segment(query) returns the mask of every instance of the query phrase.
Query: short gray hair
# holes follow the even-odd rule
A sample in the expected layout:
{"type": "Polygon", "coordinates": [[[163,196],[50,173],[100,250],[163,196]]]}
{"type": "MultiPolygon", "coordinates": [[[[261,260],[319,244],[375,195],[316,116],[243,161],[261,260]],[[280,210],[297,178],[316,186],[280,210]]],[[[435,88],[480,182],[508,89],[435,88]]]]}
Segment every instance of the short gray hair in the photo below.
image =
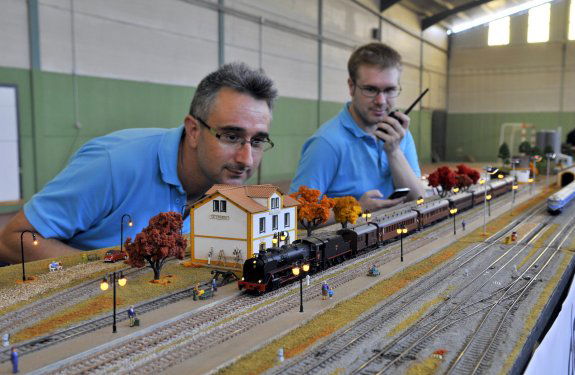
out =
{"type": "Polygon", "coordinates": [[[265,100],[271,112],[273,107],[273,103],[277,96],[277,91],[271,79],[265,75],[262,70],[254,70],[244,63],[235,62],[223,65],[216,71],[211,73],[203,79],[198,86],[191,104],[189,113],[191,116],[198,117],[204,120],[208,118],[215,99],[220,89],[226,87],[241,93],[247,94],[258,100],[265,100]]]}

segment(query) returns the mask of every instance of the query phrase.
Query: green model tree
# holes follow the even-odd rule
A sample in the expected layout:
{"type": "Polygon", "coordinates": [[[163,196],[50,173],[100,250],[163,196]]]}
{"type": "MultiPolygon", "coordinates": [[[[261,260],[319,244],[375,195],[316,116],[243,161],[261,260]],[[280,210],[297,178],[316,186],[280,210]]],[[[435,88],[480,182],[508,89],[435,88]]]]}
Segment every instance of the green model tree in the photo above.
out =
{"type": "Polygon", "coordinates": [[[498,157],[499,158],[501,159],[503,164],[505,165],[509,164],[510,155],[510,151],[508,146],[505,142],[500,146],[499,150],[498,157]]]}
{"type": "Polygon", "coordinates": [[[531,146],[529,142],[525,141],[519,145],[519,152],[524,154],[525,155],[531,155],[531,146]]]}

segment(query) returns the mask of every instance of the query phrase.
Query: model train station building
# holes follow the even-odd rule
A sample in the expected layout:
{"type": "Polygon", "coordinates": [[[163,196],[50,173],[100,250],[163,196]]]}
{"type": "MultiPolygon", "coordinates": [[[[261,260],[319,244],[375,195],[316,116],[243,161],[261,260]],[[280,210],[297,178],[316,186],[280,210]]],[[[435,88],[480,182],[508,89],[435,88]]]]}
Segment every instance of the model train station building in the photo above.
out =
{"type": "Polygon", "coordinates": [[[242,267],[245,260],[257,255],[260,250],[292,242],[297,238],[297,211],[298,201],[283,193],[274,185],[255,185],[245,186],[225,185],[217,184],[207,191],[205,196],[191,207],[190,215],[191,221],[191,230],[190,237],[192,262],[237,268],[242,267]]]}

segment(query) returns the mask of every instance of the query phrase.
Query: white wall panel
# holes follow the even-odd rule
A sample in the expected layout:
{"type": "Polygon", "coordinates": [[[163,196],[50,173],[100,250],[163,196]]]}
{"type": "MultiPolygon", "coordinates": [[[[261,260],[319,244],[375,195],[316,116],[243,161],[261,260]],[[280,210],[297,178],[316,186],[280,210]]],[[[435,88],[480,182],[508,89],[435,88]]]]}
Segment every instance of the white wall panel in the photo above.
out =
{"type": "Polygon", "coordinates": [[[2,0],[0,7],[0,66],[7,66],[21,68],[29,68],[29,44],[28,29],[27,8],[26,1],[18,0],[2,0]]]}
{"type": "Polygon", "coordinates": [[[352,52],[350,49],[328,45],[324,45],[323,48],[322,99],[327,101],[344,102],[350,100],[347,81],[348,76],[347,67],[347,62],[352,52]]]}
{"type": "Polygon", "coordinates": [[[326,37],[336,39],[349,44],[358,46],[372,41],[371,34],[371,29],[379,27],[379,21],[377,17],[366,10],[346,0],[332,0],[324,2],[323,32],[326,37]]]}
{"type": "Polygon", "coordinates": [[[423,31],[423,38],[433,44],[447,50],[448,46],[448,37],[446,31],[442,26],[434,25],[423,31]]]}
{"type": "Polygon", "coordinates": [[[571,65],[570,71],[566,72],[564,79],[564,84],[565,90],[564,88],[563,109],[565,111],[575,111],[575,67],[571,65]]]}
{"type": "Polygon", "coordinates": [[[225,45],[224,58],[226,62],[240,61],[246,63],[254,68],[259,68],[260,63],[259,58],[260,49],[259,42],[260,35],[259,28],[259,24],[241,18],[230,16],[225,16],[225,24],[224,28],[225,36],[225,45]]]}
{"type": "Polygon", "coordinates": [[[18,141],[18,122],[17,113],[18,111],[16,97],[17,93],[16,88],[12,87],[0,86],[0,160],[2,160],[2,166],[0,174],[0,202],[9,201],[16,201],[20,199],[20,174],[18,141]]]}
{"type": "Polygon", "coordinates": [[[276,83],[280,95],[285,96],[309,99],[317,99],[317,82],[318,78],[317,65],[318,61],[317,42],[313,40],[297,36],[266,27],[264,30],[263,46],[264,51],[263,60],[263,68],[267,73],[276,83]]]}
{"type": "MultiPolygon", "coordinates": [[[[200,79],[217,67],[217,15],[214,11],[173,0],[174,6],[166,7],[166,3],[151,2],[143,3],[139,1],[121,2],[75,0],[76,72],[79,74],[183,85],[196,85],[200,79]]],[[[44,69],[48,70],[68,73],[72,71],[70,17],[69,7],[60,7],[60,2],[51,1],[42,3],[41,12],[41,23],[46,32],[42,34],[42,56],[44,69]]]]}
{"type": "Polygon", "coordinates": [[[399,31],[393,27],[384,25],[382,33],[384,37],[382,41],[394,48],[400,53],[404,62],[418,66],[420,63],[420,41],[416,38],[406,33],[399,31]]]}
{"type": "MultiPolygon", "coordinates": [[[[401,95],[397,98],[397,106],[401,108],[407,108],[417,97],[420,93],[419,81],[420,79],[419,69],[408,66],[404,66],[400,82],[402,89],[401,95]]],[[[422,100],[426,100],[425,98],[422,100]]]]}
{"type": "MultiPolygon", "coordinates": [[[[413,33],[418,34],[420,33],[420,20],[416,14],[404,7],[400,6],[392,6],[386,10],[383,14],[385,18],[390,20],[413,33]]],[[[390,25],[384,21],[383,26],[385,27],[390,25]]],[[[396,32],[402,32],[401,30],[396,32]]]]}
{"type": "Polygon", "coordinates": [[[241,10],[253,15],[258,16],[303,30],[313,33],[317,33],[318,5],[317,0],[292,0],[272,1],[250,0],[237,0],[229,1],[225,1],[225,6],[235,9],[241,10]]]}
{"type": "Polygon", "coordinates": [[[423,58],[424,68],[440,73],[447,74],[447,55],[446,53],[424,43],[423,48],[423,58]]]}

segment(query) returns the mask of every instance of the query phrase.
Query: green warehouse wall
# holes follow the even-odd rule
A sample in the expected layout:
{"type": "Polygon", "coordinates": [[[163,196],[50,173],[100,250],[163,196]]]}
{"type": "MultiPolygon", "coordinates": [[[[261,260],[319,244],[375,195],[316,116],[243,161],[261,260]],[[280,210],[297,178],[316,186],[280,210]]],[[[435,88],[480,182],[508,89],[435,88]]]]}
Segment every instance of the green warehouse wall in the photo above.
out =
{"type": "MultiPolygon", "coordinates": [[[[83,144],[90,139],[121,129],[137,127],[173,127],[179,125],[187,113],[195,88],[189,87],[81,76],[0,67],[0,83],[18,86],[20,154],[23,200],[26,201],[56,175],[66,164],[70,156],[83,144]],[[74,104],[74,87],[76,83],[78,103],[74,104]]],[[[261,167],[261,183],[291,179],[299,161],[301,147],[306,139],[314,133],[319,124],[338,114],[343,103],[280,97],[275,105],[271,133],[276,146],[266,154],[261,167]]],[[[414,137],[422,163],[429,162],[431,145],[431,111],[418,112],[414,111],[412,115],[411,131],[414,137]]],[[[20,206],[1,206],[0,213],[16,211],[20,206]]],[[[255,176],[250,183],[258,181],[255,176]]]]}
{"type": "Polygon", "coordinates": [[[575,127],[575,112],[536,112],[532,113],[494,113],[472,114],[448,114],[447,121],[446,159],[450,161],[493,161],[497,158],[501,125],[505,123],[529,123],[534,125],[537,130],[554,130],[562,126],[562,142],[564,142],[566,134],[575,127]]]}

